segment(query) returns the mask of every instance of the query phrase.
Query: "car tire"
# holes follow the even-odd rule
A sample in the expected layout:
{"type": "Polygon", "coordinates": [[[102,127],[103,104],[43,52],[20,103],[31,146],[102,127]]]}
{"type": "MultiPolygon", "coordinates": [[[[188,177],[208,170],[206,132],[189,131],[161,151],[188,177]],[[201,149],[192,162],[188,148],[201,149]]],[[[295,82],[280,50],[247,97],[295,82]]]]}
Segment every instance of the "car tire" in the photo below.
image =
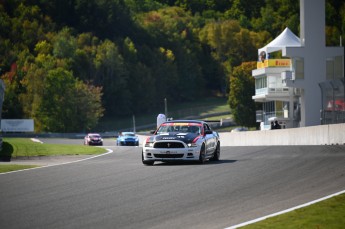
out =
{"type": "Polygon", "coordinates": [[[154,164],[154,161],[145,161],[144,158],[143,151],[142,154],[142,162],[144,165],[151,166],[154,164]]]}
{"type": "Polygon", "coordinates": [[[205,144],[204,144],[201,146],[199,158],[198,162],[201,164],[202,164],[204,163],[206,159],[205,160],[206,156],[206,151],[205,144]]]}
{"type": "Polygon", "coordinates": [[[214,154],[212,158],[209,160],[215,161],[219,161],[220,157],[220,142],[218,142],[216,148],[214,152],[214,154]]]}

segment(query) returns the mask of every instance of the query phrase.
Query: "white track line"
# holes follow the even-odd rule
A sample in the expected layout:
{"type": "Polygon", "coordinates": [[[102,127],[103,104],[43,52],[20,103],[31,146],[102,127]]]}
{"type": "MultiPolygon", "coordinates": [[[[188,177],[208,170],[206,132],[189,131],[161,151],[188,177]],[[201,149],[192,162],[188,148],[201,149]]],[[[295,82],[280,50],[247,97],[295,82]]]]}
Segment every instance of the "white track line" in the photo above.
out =
{"type": "Polygon", "coordinates": [[[275,213],[262,217],[246,222],[229,227],[228,227],[224,229],[234,229],[258,222],[276,216],[290,212],[304,207],[320,202],[338,195],[344,194],[345,192],[345,190],[338,192],[327,196],[310,202],[297,206],[291,208],[275,213]]]}
{"type": "Polygon", "coordinates": [[[61,163],[57,164],[41,166],[36,167],[32,168],[25,169],[13,171],[2,173],[0,173],[0,175],[2,175],[6,174],[19,172],[24,171],[30,170],[43,168],[62,165],[68,164],[75,163],[88,160],[99,157],[113,153],[113,151],[109,149],[105,149],[109,152],[102,154],[101,154],[86,158],[73,161],[61,163]]]}
{"type": "Polygon", "coordinates": [[[43,144],[43,142],[38,139],[34,138],[32,138],[30,139],[34,142],[37,142],[43,144]]]}

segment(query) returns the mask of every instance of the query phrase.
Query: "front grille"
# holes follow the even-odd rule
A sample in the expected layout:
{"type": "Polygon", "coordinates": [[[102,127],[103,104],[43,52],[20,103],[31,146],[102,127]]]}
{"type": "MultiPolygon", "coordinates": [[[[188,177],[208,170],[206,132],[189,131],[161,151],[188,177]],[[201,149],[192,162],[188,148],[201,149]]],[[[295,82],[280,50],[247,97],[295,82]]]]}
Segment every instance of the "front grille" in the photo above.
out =
{"type": "Polygon", "coordinates": [[[154,144],[154,148],[184,148],[184,147],[183,143],[179,142],[157,142],[154,144]]]}
{"type": "Polygon", "coordinates": [[[135,142],[128,142],[128,141],[124,143],[129,146],[134,146],[135,144],[135,142]]]}
{"type": "Polygon", "coordinates": [[[157,158],[182,158],[184,154],[155,154],[153,155],[157,158]]]}

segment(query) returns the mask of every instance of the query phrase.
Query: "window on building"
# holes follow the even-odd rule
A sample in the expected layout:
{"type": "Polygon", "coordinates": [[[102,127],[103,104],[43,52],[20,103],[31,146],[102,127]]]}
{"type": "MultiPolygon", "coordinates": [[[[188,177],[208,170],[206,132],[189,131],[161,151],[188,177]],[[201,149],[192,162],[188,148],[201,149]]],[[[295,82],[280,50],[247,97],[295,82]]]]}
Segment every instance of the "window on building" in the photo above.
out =
{"type": "Polygon", "coordinates": [[[329,58],[327,59],[326,64],[326,74],[327,80],[343,79],[343,60],[342,56],[336,56],[338,57],[329,58]]]}
{"type": "Polygon", "coordinates": [[[268,101],[263,103],[263,110],[264,118],[265,125],[271,124],[268,122],[269,118],[276,117],[280,118],[284,117],[284,105],[285,105],[283,101],[268,101]]]}
{"type": "Polygon", "coordinates": [[[267,76],[255,79],[255,87],[256,89],[267,88],[267,77],[265,77],[267,76]]]}
{"type": "Polygon", "coordinates": [[[276,105],[275,108],[276,116],[279,117],[283,117],[283,108],[284,106],[283,101],[276,101],[275,104],[276,105]]]}

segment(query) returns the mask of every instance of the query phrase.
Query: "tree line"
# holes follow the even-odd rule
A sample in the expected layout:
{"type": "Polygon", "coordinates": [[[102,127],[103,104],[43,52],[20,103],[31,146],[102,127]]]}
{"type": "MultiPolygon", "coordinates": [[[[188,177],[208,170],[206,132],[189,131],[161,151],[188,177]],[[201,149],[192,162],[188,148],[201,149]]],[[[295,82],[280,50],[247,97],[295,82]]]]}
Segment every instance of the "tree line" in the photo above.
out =
{"type": "MultiPolygon", "coordinates": [[[[288,26],[295,34],[299,34],[299,0],[292,0],[175,0],[49,0],[0,0],[0,75],[6,86],[2,118],[34,118],[36,131],[66,132],[90,130],[96,126],[101,117],[120,117],[153,111],[162,106],[165,97],[171,103],[196,100],[206,96],[229,96],[229,105],[235,114],[241,104],[248,104],[248,96],[254,93],[253,81],[250,73],[255,64],[245,63],[257,60],[257,49],[265,45],[288,26]],[[241,84],[242,91],[231,89],[241,84]]],[[[326,0],[327,45],[338,45],[340,36],[345,32],[345,3],[339,0],[326,0]]],[[[255,124],[255,104],[251,102],[245,112],[250,113],[254,111],[251,118],[237,121],[242,124],[251,125],[255,124]]]]}

